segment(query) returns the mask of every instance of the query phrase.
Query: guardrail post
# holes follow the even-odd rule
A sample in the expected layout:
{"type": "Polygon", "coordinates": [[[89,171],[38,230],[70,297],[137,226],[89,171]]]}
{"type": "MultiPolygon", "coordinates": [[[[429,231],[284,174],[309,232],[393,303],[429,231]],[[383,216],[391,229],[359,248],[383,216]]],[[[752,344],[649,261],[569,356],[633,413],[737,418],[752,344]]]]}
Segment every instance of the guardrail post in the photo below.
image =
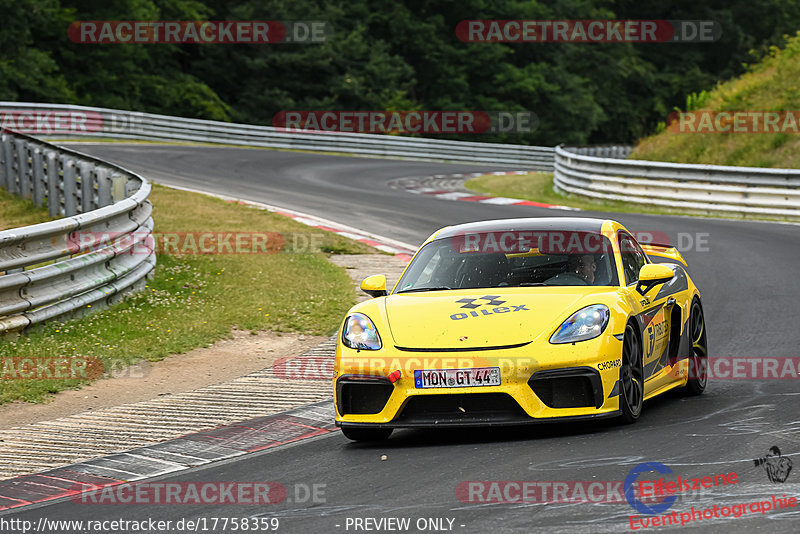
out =
{"type": "Polygon", "coordinates": [[[104,207],[113,203],[112,196],[112,190],[111,192],[112,185],[110,177],[110,170],[104,167],[98,167],[96,171],[97,191],[97,201],[98,207],[104,207]]]}
{"type": "Polygon", "coordinates": [[[93,169],[94,165],[90,162],[80,162],[79,169],[81,184],[81,212],[86,213],[94,209],[95,209],[94,202],[94,182],[93,169]]]}
{"type": "Polygon", "coordinates": [[[0,187],[7,189],[8,175],[7,177],[8,172],[6,168],[7,158],[6,156],[5,145],[8,139],[8,137],[4,134],[0,133],[0,187]]]}
{"type": "Polygon", "coordinates": [[[5,156],[6,182],[5,187],[8,192],[16,194],[18,191],[16,173],[15,171],[14,152],[15,141],[12,136],[6,136],[6,139],[3,145],[5,156]]]}
{"type": "Polygon", "coordinates": [[[19,194],[22,198],[29,199],[32,197],[32,192],[31,181],[29,172],[28,157],[28,143],[24,140],[21,139],[16,141],[17,163],[19,186],[19,194]]]}
{"type": "Polygon", "coordinates": [[[126,198],[132,196],[138,189],[138,184],[136,184],[130,180],[126,180],[125,189],[125,196],[126,198]]]}
{"type": "Polygon", "coordinates": [[[41,206],[43,202],[45,189],[44,170],[42,149],[38,147],[34,147],[32,151],[32,165],[33,187],[33,201],[36,206],[41,206]]]}
{"type": "Polygon", "coordinates": [[[120,174],[115,173],[111,175],[111,193],[113,202],[117,202],[126,198],[127,198],[127,193],[126,189],[128,178],[120,174]]]}
{"type": "Polygon", "coordinates": [[[59,215],[61,210],[61,192],[59,186],[59,159],[57,153],[53,151],[48,151],[46,155],[47,169],[47,186],[48,208],[48,212],[51,217],[59,215]]]}
{"type": "Polygon", "coordinates": [[[62,155],[63,179],[64,203],[64,216],[69,217],[77,214],[76,181],[75,162],[67,156],[62,155]]]}

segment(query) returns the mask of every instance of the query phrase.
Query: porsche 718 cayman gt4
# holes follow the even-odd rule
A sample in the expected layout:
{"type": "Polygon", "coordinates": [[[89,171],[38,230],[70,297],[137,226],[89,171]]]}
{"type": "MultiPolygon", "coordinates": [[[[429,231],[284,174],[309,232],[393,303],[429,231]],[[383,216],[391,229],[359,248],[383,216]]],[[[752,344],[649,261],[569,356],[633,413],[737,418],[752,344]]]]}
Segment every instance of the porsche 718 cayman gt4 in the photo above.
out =
{"type": "Polygon", "coordinates": [[[531,218],[479,222],[447,227],[432,234],[418,250],[392,291],[387,294],[385,277],[379,274],[362,281],[361,288],[375,298],[352,307],[339,330],[333,379],[337,425],[353,440],[378,440],[387,438],[394,428],[499,425],[513,425],[534,422],[618,417],[622,422],[634,422],[641,413],[644,401],[674,388],[684,388],[687,393],[698,394],[705,390],[706,336],[701,296],[686,270],[687,266],[679,251],[667,244],[639,243],[628,230],[616,221],[580,218],[531,218]]]}

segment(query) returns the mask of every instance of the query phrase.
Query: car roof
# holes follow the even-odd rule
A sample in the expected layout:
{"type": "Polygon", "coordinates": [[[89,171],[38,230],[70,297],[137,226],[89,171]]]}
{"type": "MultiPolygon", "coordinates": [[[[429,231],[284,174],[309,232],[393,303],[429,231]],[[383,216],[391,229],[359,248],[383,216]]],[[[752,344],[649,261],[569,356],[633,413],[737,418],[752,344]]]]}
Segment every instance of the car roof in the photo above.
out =
{"type": "Polygon", "coordinates": [[[540,217],[536,218],[526,218],[504,219],[481,221],[467,223],[445,227],[435,234],[432,239],[446,238],[467,233],[501,232],[506,231],[554,231],[601,232],[603,225],[608,220],[604,219],[576,217],[540,217]]]}

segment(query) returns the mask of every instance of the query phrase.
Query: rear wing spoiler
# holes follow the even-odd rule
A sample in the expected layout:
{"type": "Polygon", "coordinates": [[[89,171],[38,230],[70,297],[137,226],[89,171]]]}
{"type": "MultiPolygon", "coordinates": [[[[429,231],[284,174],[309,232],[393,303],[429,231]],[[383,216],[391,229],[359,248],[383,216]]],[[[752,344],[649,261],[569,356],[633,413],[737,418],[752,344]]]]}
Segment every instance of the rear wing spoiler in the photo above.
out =
{"type": "Polygon", "coordinates": [[[679,251],[673,246],[669,244],[649,243],[639,243],[646,255],[652,260],[654,257],[668,259],[674,262],[678,262],[688,267],[688,264],[679,251]]]}

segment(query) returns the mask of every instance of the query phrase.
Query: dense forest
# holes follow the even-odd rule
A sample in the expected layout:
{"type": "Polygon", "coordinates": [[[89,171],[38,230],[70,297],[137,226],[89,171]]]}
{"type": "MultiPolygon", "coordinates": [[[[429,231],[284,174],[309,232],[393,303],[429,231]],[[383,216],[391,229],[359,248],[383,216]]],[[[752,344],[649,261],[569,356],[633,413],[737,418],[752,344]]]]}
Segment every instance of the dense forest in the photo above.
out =
{"type": "Polygon", "coordinates": [[[770,46],[783,44],[784,36],[800,30],[800,0],[673,0],[558,0],[552,3],[538,0],[93,0],[0,0],[0,100],[71,103],[267,125],[278,111],[287,110],[532,110],[540,119],[539,129],[529,134],[484,136],[485,140],[535,144],[629,142],[653,132],[675,106],[684,107],[689,94],[712,88],[719,82],[744,72],[747,64],[767,54],[770,46]],[[714,20],[723,28],[722,38],[713,43],[590,43],[464,43],[456,36],[455,27],[464,19],[599,19],[714,20]],[[83,44],[69,41],[68,28],[75,20],[325,20],[331,31],[324,44],[83,44]]]}

